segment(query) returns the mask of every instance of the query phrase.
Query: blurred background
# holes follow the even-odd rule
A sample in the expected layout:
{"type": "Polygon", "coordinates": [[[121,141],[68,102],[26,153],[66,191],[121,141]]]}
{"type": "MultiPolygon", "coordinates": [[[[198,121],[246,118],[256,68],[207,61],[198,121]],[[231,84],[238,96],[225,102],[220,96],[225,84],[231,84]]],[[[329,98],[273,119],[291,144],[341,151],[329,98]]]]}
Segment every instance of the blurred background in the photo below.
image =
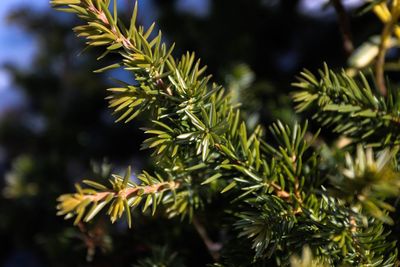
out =
{"type": "MultiPolygon", "coordinates": [[[[139,150],[143,135],[139,129],[145,122],[138,120],[128,124],[116,124],[107,106],[105,89],[113,83],[112,78],[128,81],[134,79],[124,72],[114,71],[101,75],[92,73],[93,69],[107,64],[95,62],[100,51],[92,50],[82,52],[85,43],[73,35],[71,28],[79,22],[69,15],[51,10],[47,0],[1,0],[0,5],[0,245],[0,267],[78,266],[148,266],[140,259],[153,253],[157,257],[166,258],[172,266],[203,266],[211,260],[200,239],[188,223],[177,223],[180,219],[168,220],[161,215],[155,218],[136,214],[134,230],[128,230],[124,222],[111,226],[107,219],[98,218],[93,224],[73,227],[72,222],[56,216],[56,199],[60,194],[72,191],[74,183],[84,178],[103,179],[111,172],[121,172],[129,164],[136,169],[151,168],[147,152],[139,150]]],[[[346,66],[347,57],[334,8],[323,0],[139,0],[140,23],[147,25],[156,20],[167,42],[176,41],[176,55],[189,50],[197,53],[217,81],[232,90],[235,101],[242,102],[249,125],[266,124],[278,119],[289,123],[300,118],[294,114],[290,98],[291,84],[301,69],[306,68],[315,71],[326,61],[333,69],[346,66]]],[[[356,15],[363,1],[359,0],[342,0],[349,15],[354,46],[359,46],[371,35],[379,33],[382,24],[372,15],[356,15]]],[[[127,19],[133,6],[133,0],[120,0],[123,16],[127,19]]],[[[218,218],[213,218],[212,209],[217,207],[209,206],[209,229],[218,229],[218,218]]]]}

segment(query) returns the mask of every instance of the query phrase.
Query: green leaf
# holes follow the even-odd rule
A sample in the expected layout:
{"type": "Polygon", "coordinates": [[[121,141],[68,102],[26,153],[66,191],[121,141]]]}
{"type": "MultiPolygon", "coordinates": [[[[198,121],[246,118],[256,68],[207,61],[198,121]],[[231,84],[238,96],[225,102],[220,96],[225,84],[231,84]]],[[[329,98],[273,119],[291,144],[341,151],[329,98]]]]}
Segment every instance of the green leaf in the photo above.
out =
{"type": "Polygon", "coordinates": [[[142,210],[144,213],[151,204],[152,202],[152,197],[153,196],[149,195],[147,197],[144,205],[142,210]]]}
{"type": "Polygon", "coordinates": [[[221,177],[222,177],[222,174],[221,173],[217,173],[213,175],[207,179],[203,182],[200,184],[204,185],[208,184],[216,180],[221,177]]]}
{"type": "Polygon", "coordinates": [[[205,131],[206,127],[200,119],[192,113],[187,110],[185,110],[186,115],[188,115],[188,116],[191,120],[191,121],[195,127],[202,131],[205,131]]]}
{"type": "Polygon", "coordinates": [[[125,198],[123,202],[124,203],[124,207],[125,213],[127,219],[128,227],[131,228],[132,223],[131,214],[130,207],[127,200],[125,198]]]}
{"type": "Polygon", "coordinates": [[[225,193],[230,190],[234,188],[237,184],[236,185],[236,181],[233,181],[225,187],[221,192],[221,194],[225,193]]]}
{"type": "Polygon", "coordinates": [[[94,73],[99,73],[109,70],[121,67],[121,64],[120,63],[116,63],[111,65],[95,70],[94,73]]]}
{"type": "Polygon", "coordinates": [[[105,186],[99,183],[89,180],[84,180],[81,182],[96,189],[104,191],[108,190],[109,189],[105,186]]]}
{"type": "Polygon", "coordinates": [[[377,116],[377,112],[370,109],[366,109],[368,110],[365,110],[358,112],[352,115],[355,117],[357,116],[364,117],[370,117],[372,118],[377,116]]]}
{"type": "Polygon", "coordinates": [[[130,180],[131,176],[131,166],[128,166],[128,167],[125,174],[123,181],[123,185],[125,188],[128,184],[130,180]]]}
{"type": "Polygon", "coordinates": [[[106,205],[110,202],[113,196],[110,194],[105,200],[97,204],[98,203],[94,203],[92,206],[91,210],[89,211],[84,219],[85,222],[88,222],[92,220],[104,207],[106,205]]]}
{"type": "Polygon", "coordinates": [[[205,161],[206,161],[207,158],[209,153],[209,146],[210,136],[208,135],[206,135],[203,140],[202,143],[202,160],[205,161]]]}

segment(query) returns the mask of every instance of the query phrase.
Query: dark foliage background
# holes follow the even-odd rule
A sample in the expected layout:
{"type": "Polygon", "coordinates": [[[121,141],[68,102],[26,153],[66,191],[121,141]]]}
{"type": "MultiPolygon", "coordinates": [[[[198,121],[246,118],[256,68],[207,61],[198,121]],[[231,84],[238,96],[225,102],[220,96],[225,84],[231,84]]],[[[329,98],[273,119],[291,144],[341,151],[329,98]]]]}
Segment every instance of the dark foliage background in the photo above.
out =
{"type": "MultiPolygon", "coordinates": [[[[3,109],[0,115],[0,191],[0,265],[7,267],[23,266],[132,266],[153,250],[162,254],[166,250],[178,253],[178,258],[171,259],[175,267],[180,262],[190,266],[203,266],[211,260],[200,239],[188,223],[161,217],[137,216],[134,230],[128,230],[123,221],[114,227],[106,220],[98,219],[95,223],[73,227],[56,214],[56,197],[71,190],[74,182],[84,177],[106,177],[110,168],[117,171],[130,164],[137,170],[149,165],[147,152],[139,151],[142,139],[141,122],[116,125],[106,105],[106,88],[112,83],[110,77],[126,80],[132,80],[126,73],[112,72],[105,75],[94,74],[90,71],[98,67],[95,59],[99,54],[94,49],[77,56],[83,47],[82,41],[77,41],[70,28],[77,23],[70,17],[48,9],[38,12],[22,7],[9,13],[9,23],[17,25],[39,42],[32,64],[28,68],[9,62],[1,67],[11,75],[13,85],[24,97],[23,103],[3,109]]],[[[140,20],[146,25],[156,18],[167,39],[177,41],[177,54],[187,50],[196,51],[219,82],[232,89],[248,115],[249,123],[257,121],[267,124],[277,119],[290,123],[296,119],[290,99],[291,85],[295,76],[303,67],[315,71],[325,61],[335,69],[347,64],[336,17],[331,7],[309,11],[301,8],[306,1],[290,0],[246,0],[190,1],[154,0],[142,11],[140,20]],[[184,8],[191,2],[196,2],[193,8],[184,8]]],[[[355,46],[359,45],[369,36],[379,31],[380,24],[373,15],[352,16],[351,21],[355,46]]],[[[215,203],[207,208],[207,216],[203,218],[212,237],[225,222],[213,215],[213,210],[219,210],[223,203],[215,203]]],[[[128,8],[132,7],[133,1],[120,1],[128,8]]]]}

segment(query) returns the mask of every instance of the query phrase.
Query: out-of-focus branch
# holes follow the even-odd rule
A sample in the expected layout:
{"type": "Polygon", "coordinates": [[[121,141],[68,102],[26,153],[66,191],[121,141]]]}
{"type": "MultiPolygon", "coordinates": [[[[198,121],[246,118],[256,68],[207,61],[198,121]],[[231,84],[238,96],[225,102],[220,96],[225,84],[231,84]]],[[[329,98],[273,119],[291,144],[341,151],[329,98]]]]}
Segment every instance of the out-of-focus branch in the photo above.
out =
{"type": "Polygon", "coordinates": [[[214,242],[211,240],[204,226],[198,220],[195,216],[192,221],[195,228],[201,238],[206,246],[210,254],[214,261],[218,261],[220,257],[219,250],[220,250],[222,246],[220,243],[214,242]]]}
{"type": "Polygon", "coordinates": [[[353,42],[352,40],[352,36],[349,17],[341,1],[342,0],[331,0],[332,5],[333,5],[338,17],[338,21],[343,41],[343,46],[345,51],[348,56],[353,52],[354,48],[353,42]]]}
{"type": "Polygon", "coordinates": [[[397,22],[400,16],[400,4],[393,4],[390,20],[386,22],[381,34],[381,40],[379,48],[379,53],[378,53],[375,67],[375,71],[377,86],[380,91],[381,95],[386,96],[387,90],[385,83],[384,74],[384,70],[385,58],[388,47],[388,45],[391,36],[395,28],[397,22]]]}

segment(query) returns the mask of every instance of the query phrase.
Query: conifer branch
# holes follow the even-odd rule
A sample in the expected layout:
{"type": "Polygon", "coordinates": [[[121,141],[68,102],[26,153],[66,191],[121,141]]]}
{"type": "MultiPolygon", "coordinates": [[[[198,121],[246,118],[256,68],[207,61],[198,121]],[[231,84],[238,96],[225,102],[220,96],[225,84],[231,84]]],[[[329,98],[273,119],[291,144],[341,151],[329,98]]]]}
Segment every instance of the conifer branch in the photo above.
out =
{"type": "Polygon", "coordinates": [[[353,141],[362,140],[367,142],[372,146],[383,147],[397,145],[400,141],[400,136],[398,131],[399,119],[398,107],[400,100],[397,90],[389,90],[387,96],[383,97],[373,85],[369,82],[362,72],[355,78],[349,76],[343,71],[337,74],[332,71],[325,65],[324,69],[319,72],[320,79],[313,74],[307,71],[302,72],[298,82],[293,84],[296,87],[301,89],[293,94],[293,99],[297,103],[296,110],[299,112],[309,109],[315,111],[313,118],[320,122],[322,126],[327,126],[332,127],[334,132],[340,133],[348,136],[354,139],[353,141]]]}
{"type": "Polygon", "coordinates": [[[341,0],[331,0],[331,2],[336,12],[338,17],[339,27],[342,35],[344,52],[345,51],[347,55],[347,56],[351,55],[354,49],[353,41],[352,40],[352,36],[349,17],[348,16],[341,0]]]}
{"type": "MultiPolygon", "coordinates": [[[[130,169],[123,178],[113,175],[110,187],[90,181],[84,181],[90,188],[82,189],[77,185],[77,193],[64,195],[59,198],[59,215],[76,216],[75,222],[91,220],[105,205],[109,205],[108,213],[113,222],[125,213],[130,226],[130,209],[143,202],[144,211],[151,206],[153,215],[158,204],[165,205],[168,215],[191,219],[208,248],[213,251],[213,244],[195,218],[196,209],[203,207],[205,202],[217,197],[233,198],[232,213],[236,221],[233,227],[238,231],[238,239],[249,238],[254,254],[251,259],[256,262],[274,256],[279,263],[287,263],[293,253],[300,253],[307,244],[317,258],[332,265],[364,264],[393,266],[396,256],[393,243],[386,240],[389,233],[383,224],[391,222],[386,215],[393,210],[386,201],[397,193],[399,177],[393,165],[381,164],[393,161],[395,152],[373,158],[370,153],[360,150],[354,160],[347,160],[347,165],[335,158],[331,167],[318,148],[312,146],[318,133],[310,139],[306,137],[308,123],[289,126],[278,121],[270,126],[268,136],[275,139],[266,141],[263,127],[258,126],[250,132],[237,106],[232,104],[229,93],[213,82],[193,53],[187,53],[178,59],[172,57],[173,47],[163,43],[160,31],[154,38],[154,24],[147,30],[137,24],[137,5],[135,5],[129,28],[118,19],[116,0],[112,13],[110,9],[111,0],[53,0],[52,5],[78,15],[86,24],[74,28],[78,35],[86,38],[88,46],[99,46],[106,49],[99,59],[112,52],[120,56],[118,63],[98,70],[99,72],[114,68],[123,68],[134,74],[135,84],[120,83],[120,87],[109,88],[109,106],[118,116],[117,121],[129,122],[146,111],[150,118],[148,127],[144,131],[149,137],[143,142],[142,149],[152,149],[152,157],[162,175],[151,175],[145,172],[138,176],[142,183],[137,185],[130,181],[130,169]],[[342,196],[334,191],[338,185],[344,190],[342,196]],[[396,188],[379,194],[377,188],[396,188]],[[336,173],[330,184],[325,178],[336,173]]],[[[400,95],[389,90],[387,96],[378,95],[362,74],[359,80],[332,71],[326,66],[320,79],[305,71],[296,86],[301,89],[294,96],[299,112],[313,106],[317,108],[315,118],[324,125],[334,126],[336,131],[380,148],[397,145],[400,141],[400,134],[393,126],[399,124],[400,95]]]]}
{"type": "MultiPolygon", "coordinates": [[[[257,183],[262,180],[263,173],[256,173],[262,165],[260,160],[263,156],[260,147],[259,135],[262,133],[260,128],[247,139],[247,128],[236,109],[231,107],[230,98],[221,87],[214,84],[209,84],[210,76],[203,76],[205,68],[200,66],[200,61],[195,61],[194,54],[187,53],[177,62],[171,57],[172,47],[166,53],[166,45],[161,42],[161,34],[151,41],[146,40],[151,36],[153,25],[146,31],[141,27],[136,27],[137,6],[135,6],[129,30],[113,19],[108,9],[109,1],[97,1],[88,0],[72,4],[67,1],[52,1],[55,6],[69,6],[68,11],[76,13],[83,19],[88,21],[87,25],[75,27],[77,35],[87,37],[89,46],[107,46],[106,54],[111,51],[119,53],[123,58],[123,64],[114,64],[99,71],[122,66],[133,73],[140,86],[126,85],[124,87],[108,89],[112,93],[108,98],[110,102],[110,108],[114,108],[115,112],[123,113],[117,121],[124,120],[128,122],[145,110],[149,110],[155,117],[153,121],[155,128],[146,129],[145,133],[157,135],[144,141],[143,148],[155,148],[154,156],[159,160],[178,156],[180,147],[184,146],[191,149],[205,163],[212,154],[213,161],[222,168],[234,168],[242,175],[249,176],[257,183]],[[239,148],[233,145],[240,141],[239,148]],[[250,155],[255,153],[256,160],[250,155]],[[227,161],[234,161],[227,165],[227,161]],[[250,162],[246,159],[253,158],[250,162]]],[[[290,201],[294,196],[273,181],[263,181],[263,187],[271,187],[278,196],[290,201]]],[[[221,177],[217,172],[211,172],[202,184],[207,184],[221,177]]],[[[221,192],[226,192],[234,187],[237,182],[232,180],[221,192]]],[[[182,161],[186,168],[190,168],[190,163],[182,161]]]]}
{"type": "Polygon", "coordinates": [[[59,204],[57,207],[59,210],[58,215],[64,215],[67,219],[76,216],[74,224],[78,224],[83,217],[85,222],[92,220],[108,203],[109,205],[108,213],[113,223],[125,213],[129,227],[131,227],[131,208],[138,206],[144,200],[146,200],[143,209],[145,211],[149,205],[153,206],[153,215],[157,205],[161,201],[164,191],[173,191],[179,188],[179,183],[172,181],[165,182],[158,178],[152,176],[145,172],[138,177],[143,181],[143,185],[137,185],[129,181],[131,172],[129,167],[124,177],[114,175],[110,182],[113,188],[108,188],[103,185],[93,181],[87,180],[82,181],[91,188],[82,189],[80,185],[76,185],[77,192],[73,194],[66,194],[62,195],[58,198],[59,204]],[[90,206],[89,212],[85,210],[90,206]]]}
{"type": "MultiPolygon", "coordinates": [[[[385,58],[388,47],[388,43],[390,40],[391,36],[395,29],[397,25],[398,20],[400,16],[400,4],[397,0],[393,2],[388,21],[385,22],[384,27],[381,34],[381,38],[375,67],[376,79],[381,95],[386,96],[387,90],[385,83],[384,72],[385,58]]],[[[382,3],[381,5],[386,5],[386,3],[382,3]]]]}

